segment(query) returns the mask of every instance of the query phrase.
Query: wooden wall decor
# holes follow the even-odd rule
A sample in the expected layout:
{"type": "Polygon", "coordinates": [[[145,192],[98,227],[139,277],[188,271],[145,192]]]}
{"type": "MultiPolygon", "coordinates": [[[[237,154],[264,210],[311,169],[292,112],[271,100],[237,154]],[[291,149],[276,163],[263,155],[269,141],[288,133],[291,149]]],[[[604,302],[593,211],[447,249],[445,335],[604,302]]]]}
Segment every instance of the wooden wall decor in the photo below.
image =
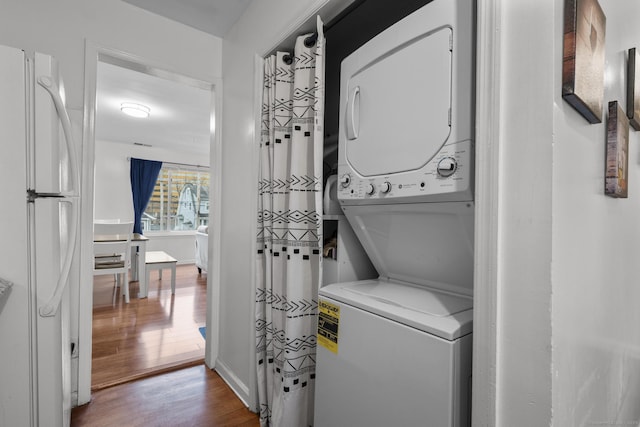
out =
{"type": "Polygon", "coordinates": [[[637,131],[640,130],[640,55],[635,47],[628,50],[627,75],[627,114],[631,127],[637,131]]]}
{"type": "Polygon", "coordinates": [[[604,88],[605,46],[606,18],[597,0],[565,0],[562,94],[563,98],[579,112],[590,123],[602,123],[604,88]]]}
{"type": "Polygon", "coordinates": [[[628,194],[628,151],[629,129],[629,122],[627,117],[616,101],[611,101],[608,106],[609,108],[607,127],[606,160],[605,183],[605,194],[612,197],[621,198],[627,198],[628,194]]]}

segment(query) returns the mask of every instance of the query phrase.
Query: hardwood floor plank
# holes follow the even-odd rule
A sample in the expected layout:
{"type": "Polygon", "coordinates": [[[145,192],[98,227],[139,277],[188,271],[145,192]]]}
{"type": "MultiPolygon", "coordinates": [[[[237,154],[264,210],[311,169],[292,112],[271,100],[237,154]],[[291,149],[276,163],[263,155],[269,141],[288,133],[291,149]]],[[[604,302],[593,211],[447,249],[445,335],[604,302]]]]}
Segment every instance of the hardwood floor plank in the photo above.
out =
{"type": "Polygon", "coordinates": [[[250,412],[221,378],[203,365],[205,341],[198,329],[206,323],[206,275],[199,276],[194,265],[176,266],[176,295],[171,295],[169,273],[162,282],[154,274],[150,280],[148,298],[138,299],[139,286],[137,282],[130,282],[131,303],[125,304],[119,290],[114,288],[113,277],[97,276],[94,281],[92,381],[92,399],[89,404],[73,409],[71,425],[95,427],[132,426],[190,426],[259,426],[258,416],[250,412]]]}
{"type": "Polygon", "coordinates": [[[217,374],[202,365],[201,365],[120,385],[92,393],[92,401],[88,404],[73,410],[71,426],[101,427],[126,426],[136,427],[141,426],[186,426],[192,427],[209,426],[259,426],[258,416],[247,409],[217,374]]]}
{"type": "Polygon", "coordinates": [[[199,366],[203,364],[203,359],[199,356],[189,359],[180,359],[180,364],[170,363],[165,366],[155,365],[147,370],[141,369],[135,373],[125,372],[121,373],[116,380],[107,381],[99,383],[96,381],[92,386],[92,392],[94,392],[108,388],[124,384],[130,382],[140,380],[154,376],[160,375],[193,366],[199,366]]]}
{"type": "Polygon", "coordinates": [[[93,390],[150,375],[157,371],[164,372],[172,367],[192,364],[204,359],[205,341],[197,328],[205,325],[206,311],[206,275],[199,275],[194,265],[181,265],[176,268],[176,294],[171,295],[169,274],[159,281],[157,274],[150,277],[148,298],[138,299],[139,286],[137,282],[130,282],[131,301],[126,305],[119,290],[114,287],[113,276],[95,276],[94,281],[92,384],[93,390]]]}

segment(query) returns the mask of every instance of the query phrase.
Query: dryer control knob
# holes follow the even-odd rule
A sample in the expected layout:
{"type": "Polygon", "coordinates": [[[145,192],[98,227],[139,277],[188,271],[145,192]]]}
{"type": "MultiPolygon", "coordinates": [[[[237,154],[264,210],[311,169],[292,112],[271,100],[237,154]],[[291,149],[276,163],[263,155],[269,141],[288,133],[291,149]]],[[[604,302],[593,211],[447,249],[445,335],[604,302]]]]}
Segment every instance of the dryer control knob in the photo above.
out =
{"type": "Polygon", "coordinates": [[[386,193],[390,192],[392,187],[390,182],[385,182],[381,185],[380,190],[381,193],[386,193]]]}
{"type": "Polygon", "coordinates": [[[349,174],[345,174],[341,176],[340,181],[342,187],[345,188],[349,186],[351,182],[351,178],[349,174]]]}
{"type": "Polygon", "coordinates": [[[437,173],[442,177],[448,177],[454,174],[457,168],[457,163],[455,159],[450,157],[445,157],[438,162],[437,169],[437,173]]]}
{"type": "Polygon", "coordinates": [[[366,188],[366,194],[369,195],[373,195],[375,192],[375,186],[373,184],[369,183],[366,188]]]}

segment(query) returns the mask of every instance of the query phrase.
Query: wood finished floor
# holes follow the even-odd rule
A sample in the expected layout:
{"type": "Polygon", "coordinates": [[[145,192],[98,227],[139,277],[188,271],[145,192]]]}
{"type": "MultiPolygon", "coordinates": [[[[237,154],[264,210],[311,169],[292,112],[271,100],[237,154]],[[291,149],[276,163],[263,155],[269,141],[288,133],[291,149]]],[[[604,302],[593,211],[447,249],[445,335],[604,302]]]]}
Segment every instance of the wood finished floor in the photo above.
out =
{"type": "Polygon", "coordinates": [[[157,271],[151,273],[148,298],[138,299],[138,282],[130,282],[131,302],[125,304],[122,296],[115,290],[112,276],[96,276],[94,282],[92,385],[91,403],[72,409],[71,426],[109,427],[164,426],[259,426],[258,416],[250,412],[218,375],[203,365],[205,342],[197,328],[205,325],[206,309],[206,274],[199,276],[194,265],[176,266],[176,294],[172,296],[170,290],[170,275],[168,270],[164,271],[163,280],[159,280],[157,271]]]}
{"type": "Polygon", "coordinates": [[[126,304],[114,286],[113,276],[107,275],[94,277],[94,299],[93,322],[92,391],[177,368],[201,363],[204,358],[205,342],[198,329],[205,325],[206,309],[206,274],[198,275],[195,265],[179,265],[176,270],[176,294],[171,295],[169,270],[164,270],[163,279],[159,280],[158,271],[152,271],[150,276],[148,298],[138,299],[139,282],[130,282],[130,303],[126,304]]]}
{"type": "Polygon", "coordinates": [[[258,415],[250,412],[216,373],[201,365],[115,386],[92,393],[92,400],[89,404],[76,408],[72,412],[71,427],[208,427],[229,426],[248,427],[259,426],[258,415]]]}

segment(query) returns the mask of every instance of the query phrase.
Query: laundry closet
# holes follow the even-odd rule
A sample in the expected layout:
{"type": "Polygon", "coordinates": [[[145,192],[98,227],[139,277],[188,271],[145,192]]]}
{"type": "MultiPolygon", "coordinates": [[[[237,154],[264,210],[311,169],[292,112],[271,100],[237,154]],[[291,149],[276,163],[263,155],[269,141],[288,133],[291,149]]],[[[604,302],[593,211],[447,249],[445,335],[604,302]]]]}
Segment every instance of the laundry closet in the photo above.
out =
{"type": "Polygon", "coordinates": [[[377,2],[365,2],[327,27],[327,47],[325,137],[325,195],[323,285],[319,291],[319,312],[314,426],[338,425],[360,426],[385,425],[470,426],[473,297],[474,197],[474,90],[475,0],[437,0],[427,3],[417,2],[395,18],[377,2]],[[371,24],[376,12],[386,17],[384,24],[371,24]]]}

